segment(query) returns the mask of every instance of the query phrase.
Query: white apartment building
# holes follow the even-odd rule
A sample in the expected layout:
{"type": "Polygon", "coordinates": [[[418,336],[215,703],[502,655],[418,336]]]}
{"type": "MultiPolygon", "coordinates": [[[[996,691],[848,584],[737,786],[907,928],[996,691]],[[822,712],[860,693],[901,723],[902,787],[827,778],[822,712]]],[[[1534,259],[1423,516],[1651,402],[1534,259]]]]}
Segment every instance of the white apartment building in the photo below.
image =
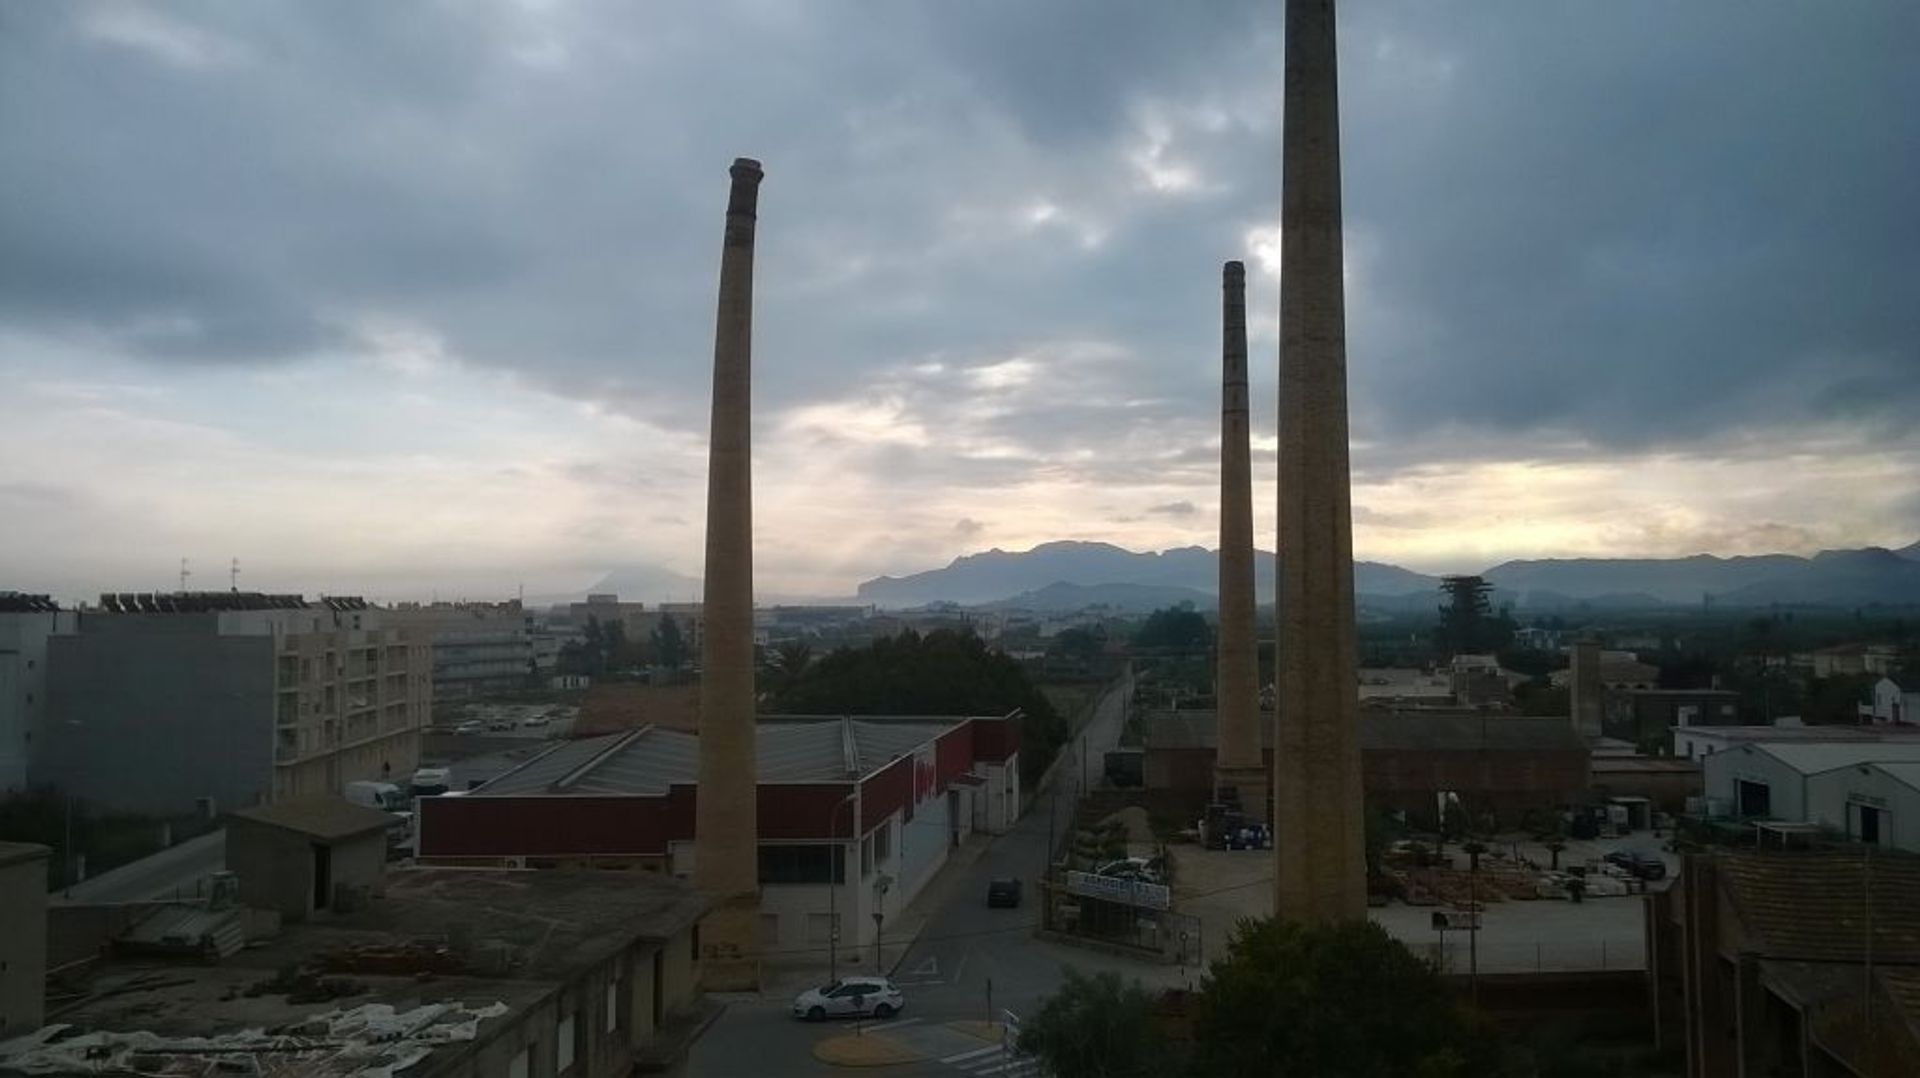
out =
{"type": "Polygon", "coordinates": [[[0,794],[26,788],[36,739],[40,736],[46,710],[47,639],[71,628],[75,613],[61,609],[49,596],[0,591],[0,794]]]}
{"type": "Polygon", "coordinates": [[[75,611],[71,628],[48,639],[48,715],[30,767],[32,781],[59,786],[102,808],[166,816],[198,811],[224,811],[293,796],[341,792],[353,780],[403,779],[418,766],[420,737],[431,710],[430,648],[422,638],[383,624],[384,612],[357,598],[324,598],[313,603],[296,596],[212,592],[102,596],[101,607],[75,611]]]}

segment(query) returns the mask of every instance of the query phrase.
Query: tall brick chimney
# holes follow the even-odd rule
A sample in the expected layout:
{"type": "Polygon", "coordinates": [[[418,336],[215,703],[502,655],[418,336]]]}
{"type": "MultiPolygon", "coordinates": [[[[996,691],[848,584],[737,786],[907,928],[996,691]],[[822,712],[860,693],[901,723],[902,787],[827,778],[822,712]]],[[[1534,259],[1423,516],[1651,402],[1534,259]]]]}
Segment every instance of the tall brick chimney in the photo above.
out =
{"type": "Polygon", "coordinates": [[[1244,264],[1231,260],[1223,266],[1223,385],[1221,427],[1217,667],[1216,671],[1217,729],[1215,788],[1221,795],[1230,791],[1248,819],[1267,820],[1269,779],[1264,764],[1260,724],[1258,673],[1255,627],[1255,590],[1244,264]]]}
{"type": "Polygon", "coordinates": [[[1276,729],[1274,822],[1276,917],[1325,923],[1367,916],[1358,717],[1344,312],[1335,7],[1333,0],[1287,0],[1285,22],[1279,448],[1276,729]]]}
{"type": "Polygon", "coordinates": [[[757,779],[755,757],[755,707],[752,590],[752,508],[750,459],[752,284],[757,198],[762,172],[758,161],[741,157],[733,163],[722,254],[714,354],[705,564],[698,784],[696,803],[694,880],[719,903],[701,924],[700,955],[703,985],[716,990],[749,990],[758,986],[757,779]]]}

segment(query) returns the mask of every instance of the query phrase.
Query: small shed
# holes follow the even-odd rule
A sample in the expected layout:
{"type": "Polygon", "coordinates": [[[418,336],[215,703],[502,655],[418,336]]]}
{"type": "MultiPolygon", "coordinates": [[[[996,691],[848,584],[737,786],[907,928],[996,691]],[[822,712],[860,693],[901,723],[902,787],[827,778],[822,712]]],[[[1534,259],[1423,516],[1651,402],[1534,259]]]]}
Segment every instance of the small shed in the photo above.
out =
{"type": "Polygon", "coordinates": [[[383,893],[386,856],[386,833],[395,818],[382,811],[330,797],[296,799],[234,812],[227,817],[226,866],[238,876],[240,899],[248,907],[278,911],[285,921],[300,921],[324,910],[349,910],[366,897],[383,893]]]}

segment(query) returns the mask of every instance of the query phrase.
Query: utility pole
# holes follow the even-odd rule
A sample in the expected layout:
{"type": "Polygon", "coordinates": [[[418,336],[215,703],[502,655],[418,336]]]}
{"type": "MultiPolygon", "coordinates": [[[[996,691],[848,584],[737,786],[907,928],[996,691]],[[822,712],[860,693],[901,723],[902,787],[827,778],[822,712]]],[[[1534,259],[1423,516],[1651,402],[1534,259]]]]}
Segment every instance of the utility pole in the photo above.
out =
{"type": "Polygon", "coordinates": [[[229,572],[230,580],[230,592],[237,593],[237,580],[240,570],[238,559],[235,557],[231,559],[229,572]]]}
{"type": "Polygon", "coordinates": [[[178,590],[184,593],[187,589],[187,582],[191,574],[188,567],[189,563],[187,558],[184,557],[180,559],[180,565],[178,579],[178,590]]]}
{"type": "Polygon", "coordinates": [[[1480,926],[1480,906],[1477,895],[1478,855],[1470,855],[1470,891],[1469,934],[1470,956],[1470,996],[1473,1007],[1478,1008],[1477,951],[1477,939],[1480,926]]]}

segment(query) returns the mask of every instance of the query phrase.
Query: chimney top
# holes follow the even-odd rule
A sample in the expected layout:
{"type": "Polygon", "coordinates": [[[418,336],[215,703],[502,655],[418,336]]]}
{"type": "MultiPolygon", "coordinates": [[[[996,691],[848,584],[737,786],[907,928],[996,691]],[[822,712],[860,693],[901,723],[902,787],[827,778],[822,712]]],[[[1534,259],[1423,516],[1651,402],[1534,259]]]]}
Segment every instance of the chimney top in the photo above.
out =
{"type": "Polygon", "coordinates": [[[1230,282],[1244,280],[1245,271],[1243,262],[1236,260],[1224,262],[1223,271],[1223,280],[1230,282]]]}
{"type": "Polygon", "coordinates": [[[744,172],[758,179],[763,175],[761,163],[756,159],[744,157],[736,158],[729,170],[730,174],[739,179],[744,172]]]}

